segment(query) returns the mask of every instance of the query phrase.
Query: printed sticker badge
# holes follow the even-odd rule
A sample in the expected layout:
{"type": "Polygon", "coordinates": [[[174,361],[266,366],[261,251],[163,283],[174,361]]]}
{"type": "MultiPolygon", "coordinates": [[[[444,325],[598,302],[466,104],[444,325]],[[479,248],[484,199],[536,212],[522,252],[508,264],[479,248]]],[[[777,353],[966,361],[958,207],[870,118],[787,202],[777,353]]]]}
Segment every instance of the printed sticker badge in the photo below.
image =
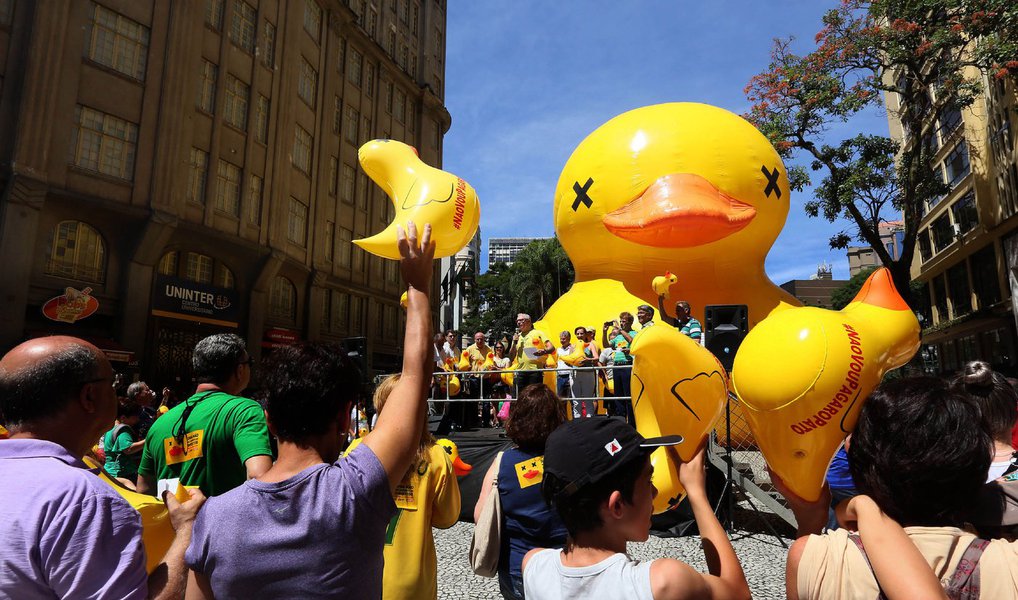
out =
{"type": "Polygon", "coordinates": [[[541,483],[543,479],[544,468],[543,463],[543,456],[539,456],[532,459],[525,460],[514,465],[514,468],[518,478],[520,488],[526,488],[541,483]]]}
{"type": "Polygon", "coordinates": [[[183,441],[183,446],[177,443],[176,438],[170,437],[164,439],[164,451],[167,465],[177,464],[189,461],[203,456],[202,445],[204,430],[198,430],[186,434],[183,441]]]}

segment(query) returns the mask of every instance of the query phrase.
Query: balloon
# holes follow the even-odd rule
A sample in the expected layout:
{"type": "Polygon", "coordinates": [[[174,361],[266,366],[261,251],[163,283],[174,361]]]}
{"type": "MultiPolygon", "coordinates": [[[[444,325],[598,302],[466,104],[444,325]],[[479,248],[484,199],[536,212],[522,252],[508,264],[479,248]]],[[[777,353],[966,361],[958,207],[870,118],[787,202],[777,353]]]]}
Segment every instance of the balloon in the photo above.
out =
{"type": "MultiPolygon", "coordinates": [[[[631,386],[637,430],[645,437],[680,434],[684,441],[675,448],[683,461],[692,459],[723,412],[727,398],[728,375],[714,355],[673,328],[659,325],[645,329],[635,336],[630,350],[634,358],[631,386]]],[[[679,481],[677,467],[670,459],[666,448],[658,448],[650,456],[654,468],[653,483],[659,492],[654,500],[654,514],[675,508],[686,494],[679,481]]]]}
{"type": "Polygon", "coordinates": [[[653,278],[667,271],[683,281],[681,300],[689,301],[694,316],[703,321],[704,307],[711,304],[747,304],[751,328],[776,309],[800,306],[798,301],[767,279],[764,262],[788,215],[790,191],[785,167],[768,139],[743,118],[720,108],[698,103],[669,103],[639,108],[617,116],[595,130],[577,146],[562,170],[555,191],[553,212],[556,234],[575,267],[576,282],[569,291],[557,300],[535,326],[544,331],[560,331],[580,322],[600,324],[624,311],[634,313],[639,304],[655,305],[659,294],[652,284],[653,278]]]}
{"type": "Polygon", "coordinates": [[[407,221],[413,221],[420,227],[427,223],[432,225],[432,239],[436,244],[435,258],[453,256],[474,237],[479,224],[480,208],[476,192],[468,183],[454,175],[429,166],[420,160],[415,148],[397,141],[380,139],[365,143],[359,150],[359,160],[365,173],[387,193],[395,207],[395,219],[379,234],[353,242],[366,251],[384,258],[399,260],[396,233],[397,224],[406,229],[407,221]]]}
{"type": "Polygon", "coordinates": [[[511,387],[514,385],[514,375],[511,371],[518,369],[518,361],[514,358],[507,371],[501,374],[501,379],[504,384],[511,387]]]}
{"type": "Polygon", "coordinates": [[[468,371],[471,369],[471,365],[469,356],[469,352],[466,350],[461,351],[461,358],[456,368],[460,371],[468,371]]]}
{"type": "Polygon", "coordinates": [[[652,279],[652,287],[655,293],[659,296],[667,296],[669,293],[669,287],[677,282],[677,277],[673,274],[667,271],[666,270],[664,276],[657,276],[652,279]]]}
{"type": "MultiPolygon", "coordinates": [[[[163,501],[151,495],[137,493],[110,479],[104,470],[99,470],[98,477],[111,487],[133,507],[139,512],[141,518],[142,532],[142,540],[146,553],[146,570],[150,573],[161,563],[175,536],[174,530],[170,522],[168,512],[163,501]]],[[[83,460],[91,469],[98,469],[101,465],[86,455],[83,460]]],[[[182,501],[190,497],[188,493],[182,500],[180,492],[187,494],[185,486],[178,486],[177,498],[182,501]]]]}
{"type": "Polygon", "coordinates": [[[852,302],[840,311],[806,307],[777,312],[753,329],[743,341],[734,361],[732,383],[759,446],[769,464],[795,494],[810,502],[819,498],[827,467],[844,437],[853,430],[863,403],[888,370],[905,365],[919,347],[919,324],[914,314],[895,289],[889,270],[882,268],[872,273],[852,302]]]}
{"type": "Polygon", "coordinates": [[[407,309],[408,297],[408,292],[404,291],[401,296],[400,299],[400,305],[403,309],[407,309]]]}
{"type": "Polygon", "coordinates": [[[446,438],[442,438],[435,441],[438,445],[442,446],[451,459],[454,472],[457,476],[463,476],[469,474],[472,470],[472,465],[465,463],[462,459],[459,454],[457,445],[452,441],[446,438]]]}

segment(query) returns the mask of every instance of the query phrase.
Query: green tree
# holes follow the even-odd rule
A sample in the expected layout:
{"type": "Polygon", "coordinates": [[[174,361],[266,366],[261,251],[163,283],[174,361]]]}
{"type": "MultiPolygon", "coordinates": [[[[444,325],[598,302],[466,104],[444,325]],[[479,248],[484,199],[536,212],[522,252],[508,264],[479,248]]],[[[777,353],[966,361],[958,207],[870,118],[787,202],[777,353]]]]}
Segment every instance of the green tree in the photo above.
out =
{"type": "Polygon", "coordinates": [[[571,286],[575,276],[572,264],[557,238],[533,241],[520,251],[509,270],[509,282],[514,305],[521,311],[532,315],[535,320],[545,313],[548,307],[571,286]]]}
{"type": "Polygon", "coordinates": [[[463,320],[462,328],[467,335],[480,331],[492,334],[496,340],[508,333],[510,337],[515,327],[515,314],[509,283],[508,267],[501,263],[496,263],[485,273],[479,276],[470,293],[468,311],[463,320]]]}
{"type": "Polygon", "coordinates": [[[844,249],[855,237],[872,247],[882,264],[889,268],[898,290],[907,290],[920,222],[926,201],[934,201],[950,190],[935,170],[937,131],[946,135],[961,123],[961,110],[972,105],[981,92],[982,76],[1013,79],[1018,70],[1018,4],[1011,0],[843,0],[838,7],[827,12],[815,40],[816,49],[800,57],[791,51],[791,39],[776,39],[768,69],[751,79],[745,94],[754,103],[747,117],[770,139],[785,158],[804,158],[809,166],[792,166],[788,175],[793,189],[800,190],[812,183],[810,171],[823,174],[805,208],[808,216],[848,220],[853,227],[830,238],[831,248],[844,249]],[[862,111],[881,104],[886,96],[889,112],[903,124],[904,145],[886,136],[862,134],[835,140],[830,126],[848,122],[862,111]],[[894,261],[879,238],[879,223],[900,212],[905,225],[901,256],[894,261]]]}
{"type": "Polygon", "coordinates": [[[877,267],[873,266],[864,268],[859,272],[848,280],[845,284],[833,291],[831,295],[831,308],[834,310],[840,310],[847,306],[858,293],[865,281],[877,267]]]}

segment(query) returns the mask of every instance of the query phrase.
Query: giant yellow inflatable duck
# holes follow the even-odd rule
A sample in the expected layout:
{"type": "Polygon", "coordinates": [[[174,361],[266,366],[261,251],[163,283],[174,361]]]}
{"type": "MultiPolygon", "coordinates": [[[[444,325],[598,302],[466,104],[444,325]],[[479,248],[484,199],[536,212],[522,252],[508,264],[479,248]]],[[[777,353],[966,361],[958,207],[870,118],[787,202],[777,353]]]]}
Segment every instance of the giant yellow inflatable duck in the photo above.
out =
{"type": "Polygon", "coordinates": [[[691,303],[694,315],[702,320],[705,304],[747,304],[751,327],[778,308],[799,306],[797,301],[769,280],[763,268],[767,252],[779,234],[789,210],[789,187],[785,166],[767,139],[747,121],[726,110],[699,103],[669,103],[635,109],[609,120],[580,143],[563,168],[556,189],[553,208],[556,233],[575,268],[576,282],[534,326],[548,333],[571,329],[579,323],[602,323],[624,311],[634,312],[639,303],[656,304],[657,295],[650,285],[654,277],[668,270],[679,278],[676,293],[691,303]]]}
{"type": "Polygon", "coordinates": [[[734,361],[731,385],[742,403],[755,438],[769,465],[798,496],[811,501],[819,497],[828,464],[844,437],[853,430],[863,403],[887,371],[907,363],[919,347],[919,324],[914,314],[895,289],[889,271],[881,267],[870,276],[851,303],[838,312],[808,306],[776,313],[759,324],[743,341],[734,361]]]}

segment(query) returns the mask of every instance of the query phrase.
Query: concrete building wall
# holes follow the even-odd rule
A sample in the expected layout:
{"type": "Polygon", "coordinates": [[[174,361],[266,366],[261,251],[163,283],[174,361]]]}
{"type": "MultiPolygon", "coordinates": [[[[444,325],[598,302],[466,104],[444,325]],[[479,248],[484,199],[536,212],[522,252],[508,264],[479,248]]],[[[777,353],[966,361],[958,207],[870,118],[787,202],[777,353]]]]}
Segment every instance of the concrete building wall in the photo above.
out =
{"type": "Polygon", "coordinates": [[[396,263],[368,255],[349,242],[382,230],[395,214],[389,199],[359,168],[356,149],[371,138],[392,138],[413,145],[426,163],[441,168],[442,139],[452,120],[444,105],[446,3],[442,0],[228,0],[200,2],[161,0],[104,0],[100,3],[13,0],[10,15],[0,14],[0,256],[5,283],[0,312],[0,347],[8,347],[28,337],[52,333],[77,334],[132,353],[134,365],[118,365],[163,384],[180,375],[183,388],[190,374],[185,359],[195,339],[220,330],[244,335],[255,358],[282,339],[365,339],[372,369],[389,370],[397,366],[403,314],[398,305],[401,288],[396,263]],[[73,322],[52,321],[41,312],[47,300],[65,293],[66,288],[88,289],[99,305],[96,313],[73,322]],[[164,310],[160,295],[170,278],[209,292],[228,308],[164,310]],[[103,249],[94,269],[80,259],[87,249],[95,259],[95,232],[103,249]],[[195,161],[205,164],[203,185],[195,161]]]}

